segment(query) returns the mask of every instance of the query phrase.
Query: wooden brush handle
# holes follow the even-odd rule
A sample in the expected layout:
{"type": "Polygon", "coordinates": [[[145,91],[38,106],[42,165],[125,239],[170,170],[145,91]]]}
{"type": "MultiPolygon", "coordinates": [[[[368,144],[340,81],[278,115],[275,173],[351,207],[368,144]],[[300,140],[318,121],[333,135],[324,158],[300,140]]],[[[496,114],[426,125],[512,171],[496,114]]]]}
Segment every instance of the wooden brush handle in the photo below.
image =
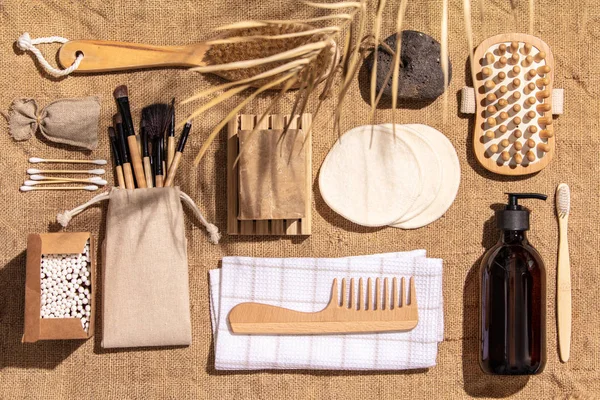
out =
{"type": "MultiPolygon", "coordinates": [[[[168,136],[167,141],[167,163],[166,161],[167,171],[171,168],[171,167],[175,154],[175,138],[172,136],[168,136]]],[[[167,176],[169,175],[167,172],[167,176]]]]}
{"type": "Polygon", "coordinates": [[[156,175],[155,179],[156,183],[156,187],[159,188],[164,187],[163,175],[156,175]]]}
{"type": "Polygon", "coordinates": [[[143,160],[146,184],[148,188],[152,188],[153,186],[153,177],[151,164],[150,159],[149,157],[144,157],[143,160]]]}
{"type": "Polygon", "coordinates": [[[131,135],[127,137],[128,145],[130,151],[131,163],[134,173],[137,184],[139,188],[147,188],[146,184],[144,170],[142,161],[139,150],[138,142],[135,135],[131,135]]]}
{"type": "Polygon", "coordinates": [[[124,163],[122,167],[125,181],[125,187],[128,189],[135,189],[135,184],[134,182],[132,169],[130,163],[124,163]]]}
{"type": "Polygon", "coordinates": [[[119,188],[124,189],[126,188],[123,171],[122,165],[121,167],[120,165],[116,167],[116,172],[117,180],[119,188]]]}
{"type": "Polygon", "coordinates": [[[570,261],[568,245],[567,230],[568,223],[566,218],[561,218],[559,223],[560,227],[558,261],[557,284],[557,317],[558,327],[559,353],[561,361],[566,362],[570,356],[571,330],[571,315],[572,311],[571,286],[570,261]]]}
{"type": "Polygon", "coordinates": [[[168,171],[167,178],[165,182],[165,187],[168,187],[173,186],[174,180],[181,160],[182,154],[183,153],[177,152],[174,157],[173,161],[171,164],[171,166],[168,171]]]}
{"type": "Polygon", "coordinates": [[[203,43],[184,46],[157,46],[142,44],[113,41],[87,40],[74,40],[66,43],[60,48],[58,55],[60,64],[65,68],[71,66],[76,59],[78,54],[83,53],[83,59],[75,72],[103,72],[158,67],[189,67],[205,65],[204,56],[209,46],[203,43]]]}

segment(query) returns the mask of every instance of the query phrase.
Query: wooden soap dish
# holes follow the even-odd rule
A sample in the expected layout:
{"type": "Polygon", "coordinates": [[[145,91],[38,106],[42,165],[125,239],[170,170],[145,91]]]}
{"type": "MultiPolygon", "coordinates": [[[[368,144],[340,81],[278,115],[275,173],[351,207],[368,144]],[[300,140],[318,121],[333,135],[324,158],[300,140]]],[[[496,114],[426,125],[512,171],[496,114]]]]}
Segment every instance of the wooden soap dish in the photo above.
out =
{"type": "Polygon", "coordinates": [[[355,290],[354,279],[350,279],[350,287],[347,295],[346,280],[342,279],[340,300],[337,278],[333,280],[330,303],[321,311],[312,313],[296,311],[271,305],[256,303],[241,303],[234,307],[228,315],[229,322],[232,332],[238,334],[328,334],[409,331],[418,325],[418,310],[414,277],[410,277],[409,302],[406,302],[405,279],[401,278],[399,292],[397,279],[393,277],[391,291],[387,277],[383,281],[383,298],[381,294],[381,278],[375,279],[375,302],[373,302],[372,281],[370,277],[367,281],[366,296],[363,285],[363,278],[359,280],[357,293],[355,290]],[[390,292],[393,299],[390,303],[390,292]]]}
{"type": "Polygon", "coordinates": [[[475,100],[474,152],[480,164],[490,171],[505,175],[523,175],[537,172],[544,168],[552,159],[555,149],[552,108],[554,73],[554,59],[549,46],[537,37],[524,34],[511,33],[494,36],[483,41],[474,52],[475,100]]]}
{"type": "MultiPolygon", "coordinates": [[[[304,217],[299,219],[242,220],[238,219],[240,208],[240,191],[239,164],[234,166],[240,150],[239,131],[246,131],[254,129],[258,117],[254,115],[240,115],[230,121],[228,125],[227,160],[227,232],[231,235],[311,235],[312,187],[312,149],[311,134],[306,138],[303,149],[305,158],[305,190],[306,196],[304,217]]],[[[258,128],[262,130],[270,129],[277,130],[283,130],[290,117],[288,115],[268,115],[258,128]]],[[[312,119],[311,114],[304,114],[300,116],[295,116],[290,123],[290,129],[306,129],[311,125],[312,119]]]]}

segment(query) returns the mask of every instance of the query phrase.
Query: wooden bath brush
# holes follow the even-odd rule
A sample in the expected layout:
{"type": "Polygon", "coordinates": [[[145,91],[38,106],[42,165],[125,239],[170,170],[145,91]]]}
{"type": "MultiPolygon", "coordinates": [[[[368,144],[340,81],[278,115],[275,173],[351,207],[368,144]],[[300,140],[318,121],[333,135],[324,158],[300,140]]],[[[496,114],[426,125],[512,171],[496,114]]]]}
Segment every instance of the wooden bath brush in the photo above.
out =
{"type": "MultiPolygon", "coordinates": [[[[208,41],[182,46],[159,46],[113,41],[89,40],[69,40],[60,47],[58,54],[59,63],[66,68],[75,64],[78,56],[82,56],[74,73],[91,73],[149,68],[170,67],[189,67],[201,72],[209,72],[231,81],[238,81],[252,77],[310,54],[321,53],[308,69],[315,68],[323,80],[330,71],[337,53],[336,43],[332,40],[326,40],[326,35],[337,27],[319,29],[307,24],[292,23],[234,30],[208,41]],[[222,68],[226,63],[232,67],[222,68]],[[231,42],[233,35],[235,40],[231,42]]],[[[254,87],[260,87],[264,80],[249,83],[254,87]]],[[[307,66],[300,62],[297,66],[307,66]]]]}
{"type": "Polygon", "coordinates": [[[414,277],[410,277],[409,286],[409,302],[406,304],[405,278],[400,280],[399,296],[397,279],[393,277],[390,291],[388,278],[383,279],[383,298],[381,294],[381,281],[378,277],[375,281],[375,302],[373,302],[372,283],[371,277],[367,280],[365,296],[362,277],[359,281],[357,294],[354,284],[354,279],[350,279],[349,295],[346,297],[346,279],[341,280],[341,300],[338,294],[337,278],[333,280],[330,303],[321,311],[313,313],[296,311],[271,305],[255,303],[240,303],[231,310],[228,317],[232,332],[238,334],[288,334],[292,335],[358,333],[405,331],[415,328],[418,323],[418,312],[414,277]],[[390,293],[393,300],[390,302],[390,293]]]}
{"type": "Polygon", "coordinates": [[[524,34],[511,33],[494,36],[483,41],[476,49],[473,59],[474,90],[469,88],[463,89],[461,112],[474,112],[476,116],[473,132],[474,152],[480,164],[490,171],[505,175],[523,175],[537,172],[544,168],[552,159],[555,149],[555,135],[552,114],[562,112],[562,90],[553,90],[554,76],[554,61],[552,53],[548,45],[537,37],[524,34]],[[552,109],[554,102],[558,102],[558,112],[552,109]]]}

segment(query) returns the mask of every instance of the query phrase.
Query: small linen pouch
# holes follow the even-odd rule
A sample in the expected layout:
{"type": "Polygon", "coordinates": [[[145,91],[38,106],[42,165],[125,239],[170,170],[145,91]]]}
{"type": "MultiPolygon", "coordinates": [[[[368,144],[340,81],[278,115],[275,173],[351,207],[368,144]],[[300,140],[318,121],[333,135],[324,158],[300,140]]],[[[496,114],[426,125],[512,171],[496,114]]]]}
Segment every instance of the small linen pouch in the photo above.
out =
{"type": "Polygon", "coordinates": [[[191,344],[191,330],[188,275],[187,242],[185,235],[183,212],[180,199],[189,204],[210,233],[212,242],[218,241],[219,235],[216,227],[206,222],[191,199],[176,187],[127,190],[114,188],[108,193],[101,194],[80,207],[59,215],[57,219],[64,227],[72,216],[82,211],[88,206],[109,198],[106,227],[106,238],[103,245],[103,268],[102,272],[103,290],[102,310],[103,326],[102,348],[162,346],[182,346],[191,344]]]}
{"type": "Polygon", "coordinates": [[[57,100],[38,111],[38,106],[34,99],[15,99],[11,105],[9,113],[9,132],[13,139],[19,141],[28,140],[34,135],[38,128],[43,136],[50,141],[69,145],[90,150],[96,149],[98,145],[98,130],[100,111],[100,103],[97,97],[91,96],[82,98],[70,98],[57,100]]]}

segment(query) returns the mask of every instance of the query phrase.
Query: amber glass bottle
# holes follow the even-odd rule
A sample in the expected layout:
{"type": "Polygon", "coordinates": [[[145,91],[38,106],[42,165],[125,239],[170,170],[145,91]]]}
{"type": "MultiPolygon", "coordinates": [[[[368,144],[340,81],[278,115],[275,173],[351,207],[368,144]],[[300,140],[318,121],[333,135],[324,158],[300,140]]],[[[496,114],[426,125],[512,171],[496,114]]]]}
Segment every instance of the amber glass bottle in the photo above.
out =
{"type": "Polygon", "coordinates": [[[529,198],[546,199],[545,195],[531,194],[509,194],[509,203],[505,209],[496,213],[497,226],[502,232],[499,242],[486,253],[481,263],[480,272],[481,283],[480,312],[480,351],[479,358],[481,369],[487,374],[512,375],[527,375],[540,373],[544,368],[546,361],[546,272],[541,256],[527,240],[525,232],[529,229],[529,212],[517,204],[518,199],[529,198]]]}

